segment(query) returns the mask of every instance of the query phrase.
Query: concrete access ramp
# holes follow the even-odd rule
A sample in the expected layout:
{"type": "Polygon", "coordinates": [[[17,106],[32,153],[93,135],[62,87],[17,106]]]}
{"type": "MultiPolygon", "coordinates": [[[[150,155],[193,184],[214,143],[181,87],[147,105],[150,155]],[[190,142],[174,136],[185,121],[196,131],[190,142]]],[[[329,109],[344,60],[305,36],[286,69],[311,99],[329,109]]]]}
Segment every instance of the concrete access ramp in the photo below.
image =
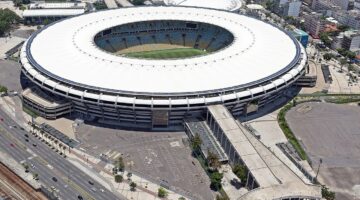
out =
{"type": "Polygon", "coordinates": [[[294,199],[302,199],[321,200],[321,190],[320,186],[306,183],[284,163],[267,147],[253,135],[239,122],[232,116],[225,106],[221,105],[210,105],[206,115],[206,122],[228,156],[230,164],[234,165],[238,163],[245,165],[248,169],[248,176],[246,186],[251,190],[238,199],[241,200],[294,199]]]}

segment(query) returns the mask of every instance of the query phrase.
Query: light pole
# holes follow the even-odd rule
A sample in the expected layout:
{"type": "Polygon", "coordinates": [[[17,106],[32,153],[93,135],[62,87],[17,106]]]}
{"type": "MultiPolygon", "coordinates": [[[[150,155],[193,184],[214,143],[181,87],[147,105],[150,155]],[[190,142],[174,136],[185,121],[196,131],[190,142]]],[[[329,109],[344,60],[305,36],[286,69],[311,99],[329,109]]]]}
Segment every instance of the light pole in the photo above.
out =
{"type": "Polygon", "coordinates": [[[317,177],[319,173],[320,167],[322,163],[322,158],[319,159],[319,164],[317,170],[315,178],[317,181],[317,177]]]}

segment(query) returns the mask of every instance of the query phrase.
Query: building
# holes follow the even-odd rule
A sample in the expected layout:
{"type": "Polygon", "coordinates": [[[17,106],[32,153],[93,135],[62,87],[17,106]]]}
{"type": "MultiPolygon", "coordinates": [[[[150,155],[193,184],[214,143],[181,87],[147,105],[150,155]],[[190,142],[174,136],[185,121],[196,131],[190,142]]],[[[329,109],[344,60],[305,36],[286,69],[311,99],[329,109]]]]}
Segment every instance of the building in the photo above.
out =
{"type": "Polygon", "coordinates": [[[324,30],[326,22],[324,18],[323,20],[322,14],[318,13],[310,13],[312,14],[308,14],[304,15],[304,19],[305,21],[304,23],[306,31],[313,37],[316,38],[318,38],[321,31],[322,32],[324,30]]]}
{"type": "Polygon", "coordinates": [[[25,107],[34,111],[41,116],[48,119],[55,119],[61,116],[71,113],[71,110],[72,106],[70,101],[63,100],[63,98],[59,98],[56,96],[52,96],[48,95],[37,87],[34,87],[30,88],[26,88],[22,93],[22,99],[24,107],[25,107]]]}
{"type": "Polygon", "coordinates": [[[285,4],[284,9],[284,14],[282,15],[287,16],[298,17],[299,15],[302,2],[297,0],[292,0],[285,4]]]}
{"type": "Polygon", "coordinates": [[[199,7],[210,8],[224,10],[235,12],[239,11],[242,5],[242,1],[240,0],[210,0],[212,1],[204,0],[151,0],[154,1],[158,1],[163,2],[163,4],[171,6],[182,6],[199,7]]]}
{"type": "Polygon", "coordinates": [[[341,32],[338,36],[334,37],[333,36],[333,40],[331,44],[331,48],[335,50],[341,48],[342,48],[342,47],[344,36],[341,32]]]}
{"type": "Polygon", "coordinates": [[[88,9],[87,4],[85,3],[73,3],[68,2],[64,3],[33,3],[29,5],[29,9],[25,10],[24,10],[22,15],[24,19],[24,23],[27,24],[46,24],[68,17],[78,15],[85,13],[88,9]]]}
{"type": "Polygon", "coordinates": [[[81,9],[37,9],[35,10],[24,10],[23,15],[24,23],[27,24],[48,24],[54,21],[55,21],[68,17],[79,15],[85,13],[85,10],[81,9]]]}
{"type": "Polygon", "coordinates": [[[246,14],[250,16],[257,17],[255,18],[260,18],[264,15],[265,9],[262,5],[258,4],[249,4],[247,5],[246,6],[246,14]]]}
{"type": "Polygon", "coordinates": [[[36,2],[38,3],[32,3],[29,5],[29,9],[31,10],[40,9],[85,9],[85,10],[87,9],[87,5],[86,3],[74,2],[75,3],[70,2],[58,3],[60,2],[54,3],[40,3],[36,2]]]}
{"type": "Polygon", "coordinates": [[[287,16],[298,17],[299,15],[302,2],[298,0],[275,0],[274,3],[273,11],[278,14],[282,16],[287,16]]]}
{"type": "Polygon", "coordinates": [[[359,29],[360,27],[360,11],[358,10],[354,10],[346,11],[340,10],[332,13],[332,17],[336,19],[339,23],[350,27],[353,29],[359,29]]]}
{"type": "Polygon", "coordinates": [[[313,0],[311,6],[311,8],[315,11],[327,11],[331,10],[329,11],[339,10],[341,9],[340,6],[338,6],[334,4],[329,0],[313,0]]]}
{"type": "Polygon", "coordinates": [[[349,0],[331,0],[331,2],[335,5],[339,6],[342,10],[348,10],[349,4],[349,0]]]}
{"type": "Polygon", "coordinates": [[[342,47],[347,50],[354,51],[352,52],[356,52],[360,51],[360,32],[357,30],[350,30],[352,31],[348,31],[344,32],[343,43],[342,47]]]}
{"type": "Polygon", "coordinates": [[[294,29],[289,32],[305,47],[303,48],[306,48],[308,43],[309,37],[308,33],[305,32],[299,29],[294,29]]]}
{"type": "Polygon", "coordinates": [[[171,129],[178,126],[183,127],[184,118],[203,116],[208,105],[223,104],[236,116],[251,114],[250,106],[260,110],[280,97],[303,75],[307,64],[307,58],[305,50],[295,38],[285,31],[268,23],[236,13],[204,8],[168,6],[164,7],[159,6],[131,7],[90,13],[66,19],[46,27],[35,33],[25,42],[20,54],[23,74],[42,91],[72,102],[72,113],[84,118],[104,123],[114,123],[123,126],[134,126],[138,128],[162,128],[171,129]],[[165,44],[196,48],[210,53],[205,55],[179,59],[149,59],[129,58],[118,52],[124,51],[132,47],[145,44],[150,45],[165,44]],[[234,40],[234,38],[244,38],[241,40],[234,40]]]}

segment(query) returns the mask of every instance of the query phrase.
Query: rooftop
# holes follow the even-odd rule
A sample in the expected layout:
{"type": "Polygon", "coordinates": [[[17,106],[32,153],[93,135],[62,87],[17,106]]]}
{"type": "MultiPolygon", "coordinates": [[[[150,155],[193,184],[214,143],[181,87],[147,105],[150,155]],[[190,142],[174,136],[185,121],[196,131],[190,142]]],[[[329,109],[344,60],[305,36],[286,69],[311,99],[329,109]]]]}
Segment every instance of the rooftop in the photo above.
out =
{"type": "Polygon", "coordinates": [[[86,3],[77,3],[65,2],[61,3],[57,2],[58,3],[32,3],[29,5],[29,9],[71,9],[80,8],[84,8],[86,7],[86,3]]]}
{"type": "Polygon", "coordinates": [[[239,9],[242,5],[242,1],[240,0],[164,0],[164,3],[167,5],[176,5],[187,6],[198,7],[211,8],[224,10],[231,11],[235,11],[239,9]]]}
{"type": "Polygon", "coordinates": [[[32,10],[24,10],[22,15],[24,16],[22,17],[27,17],[46,16],[61,16],[59,17],[66,16],[72,16],[79,15],[85,13],[85,10],[83,9],[34,9],[32,10]]]}

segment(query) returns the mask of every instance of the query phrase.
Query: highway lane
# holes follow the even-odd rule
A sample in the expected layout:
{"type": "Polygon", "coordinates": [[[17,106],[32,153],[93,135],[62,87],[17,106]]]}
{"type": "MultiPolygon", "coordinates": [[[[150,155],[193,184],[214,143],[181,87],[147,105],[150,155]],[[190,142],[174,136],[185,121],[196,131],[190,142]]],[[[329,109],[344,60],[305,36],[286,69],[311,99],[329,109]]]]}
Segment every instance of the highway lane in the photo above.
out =
{"type": "Polygon", "coordinates": [[[41,141],[25,131],[21,130],[19,127],[4,111],[0,110],[0,118],[3,118],[3,121],[0,121],[0,126],[5,132],[12,133],[6,137],[1,137],[0,147],[10,155],[20,162],[27,159],[27,163],[34,165],[41,181],[49,187],[54,185],[59,191],[59,196],[65,199],[76,199],[79,194],[88,199],[95,199],[114,200],[119,198],[113,194],[90,177],[61,156],[41,141]],[[29,160],[28,158],[32,156],[26,149],[29,149],[37,155],[37,156],[29,160]],[[25,133],[29,134],[29,142],[25,142],[25,133]],[[50,179],[53,177],[57,177],[57,183],[50,179]],[[90,180],[95,184],[91,186],[88,182],[90,180]],[[100,188],[105,191],[101,193],[100,188]],[[96,191],[93,191],[92,188],[96,188],[96,191]],[[17,126],[17,128],[11,127],[15,125],[17,126]],[[31,144],[36,144],[36,148],[31,144]],[[14,147],[9,145],[14,143],[14,147]]]}
{"type": "Polygon", "coordinates": [[[8,135],[9,133],[2,129],[0,132],[0,146],[1,150],[5,152],[12,157],[17,161],[21,163],[25,161],[29,167],[29,173],[38,173],[40,181],[48,187],[54,186],[58,189],[63,193],[67,195],[59,195],[64,199],[76,199],[79,194],[75,189],[71,188],[64,190],[63,191],[61,185],[66,185],[66,183],[60,180],[58,183],[53,181],[52,177],[56,176],[52,170],[40,159],[37,157],[35,157],[24,148],[19,141],[8,135]],[[11,143],[14,146],[10,146],[11,143]]]}

